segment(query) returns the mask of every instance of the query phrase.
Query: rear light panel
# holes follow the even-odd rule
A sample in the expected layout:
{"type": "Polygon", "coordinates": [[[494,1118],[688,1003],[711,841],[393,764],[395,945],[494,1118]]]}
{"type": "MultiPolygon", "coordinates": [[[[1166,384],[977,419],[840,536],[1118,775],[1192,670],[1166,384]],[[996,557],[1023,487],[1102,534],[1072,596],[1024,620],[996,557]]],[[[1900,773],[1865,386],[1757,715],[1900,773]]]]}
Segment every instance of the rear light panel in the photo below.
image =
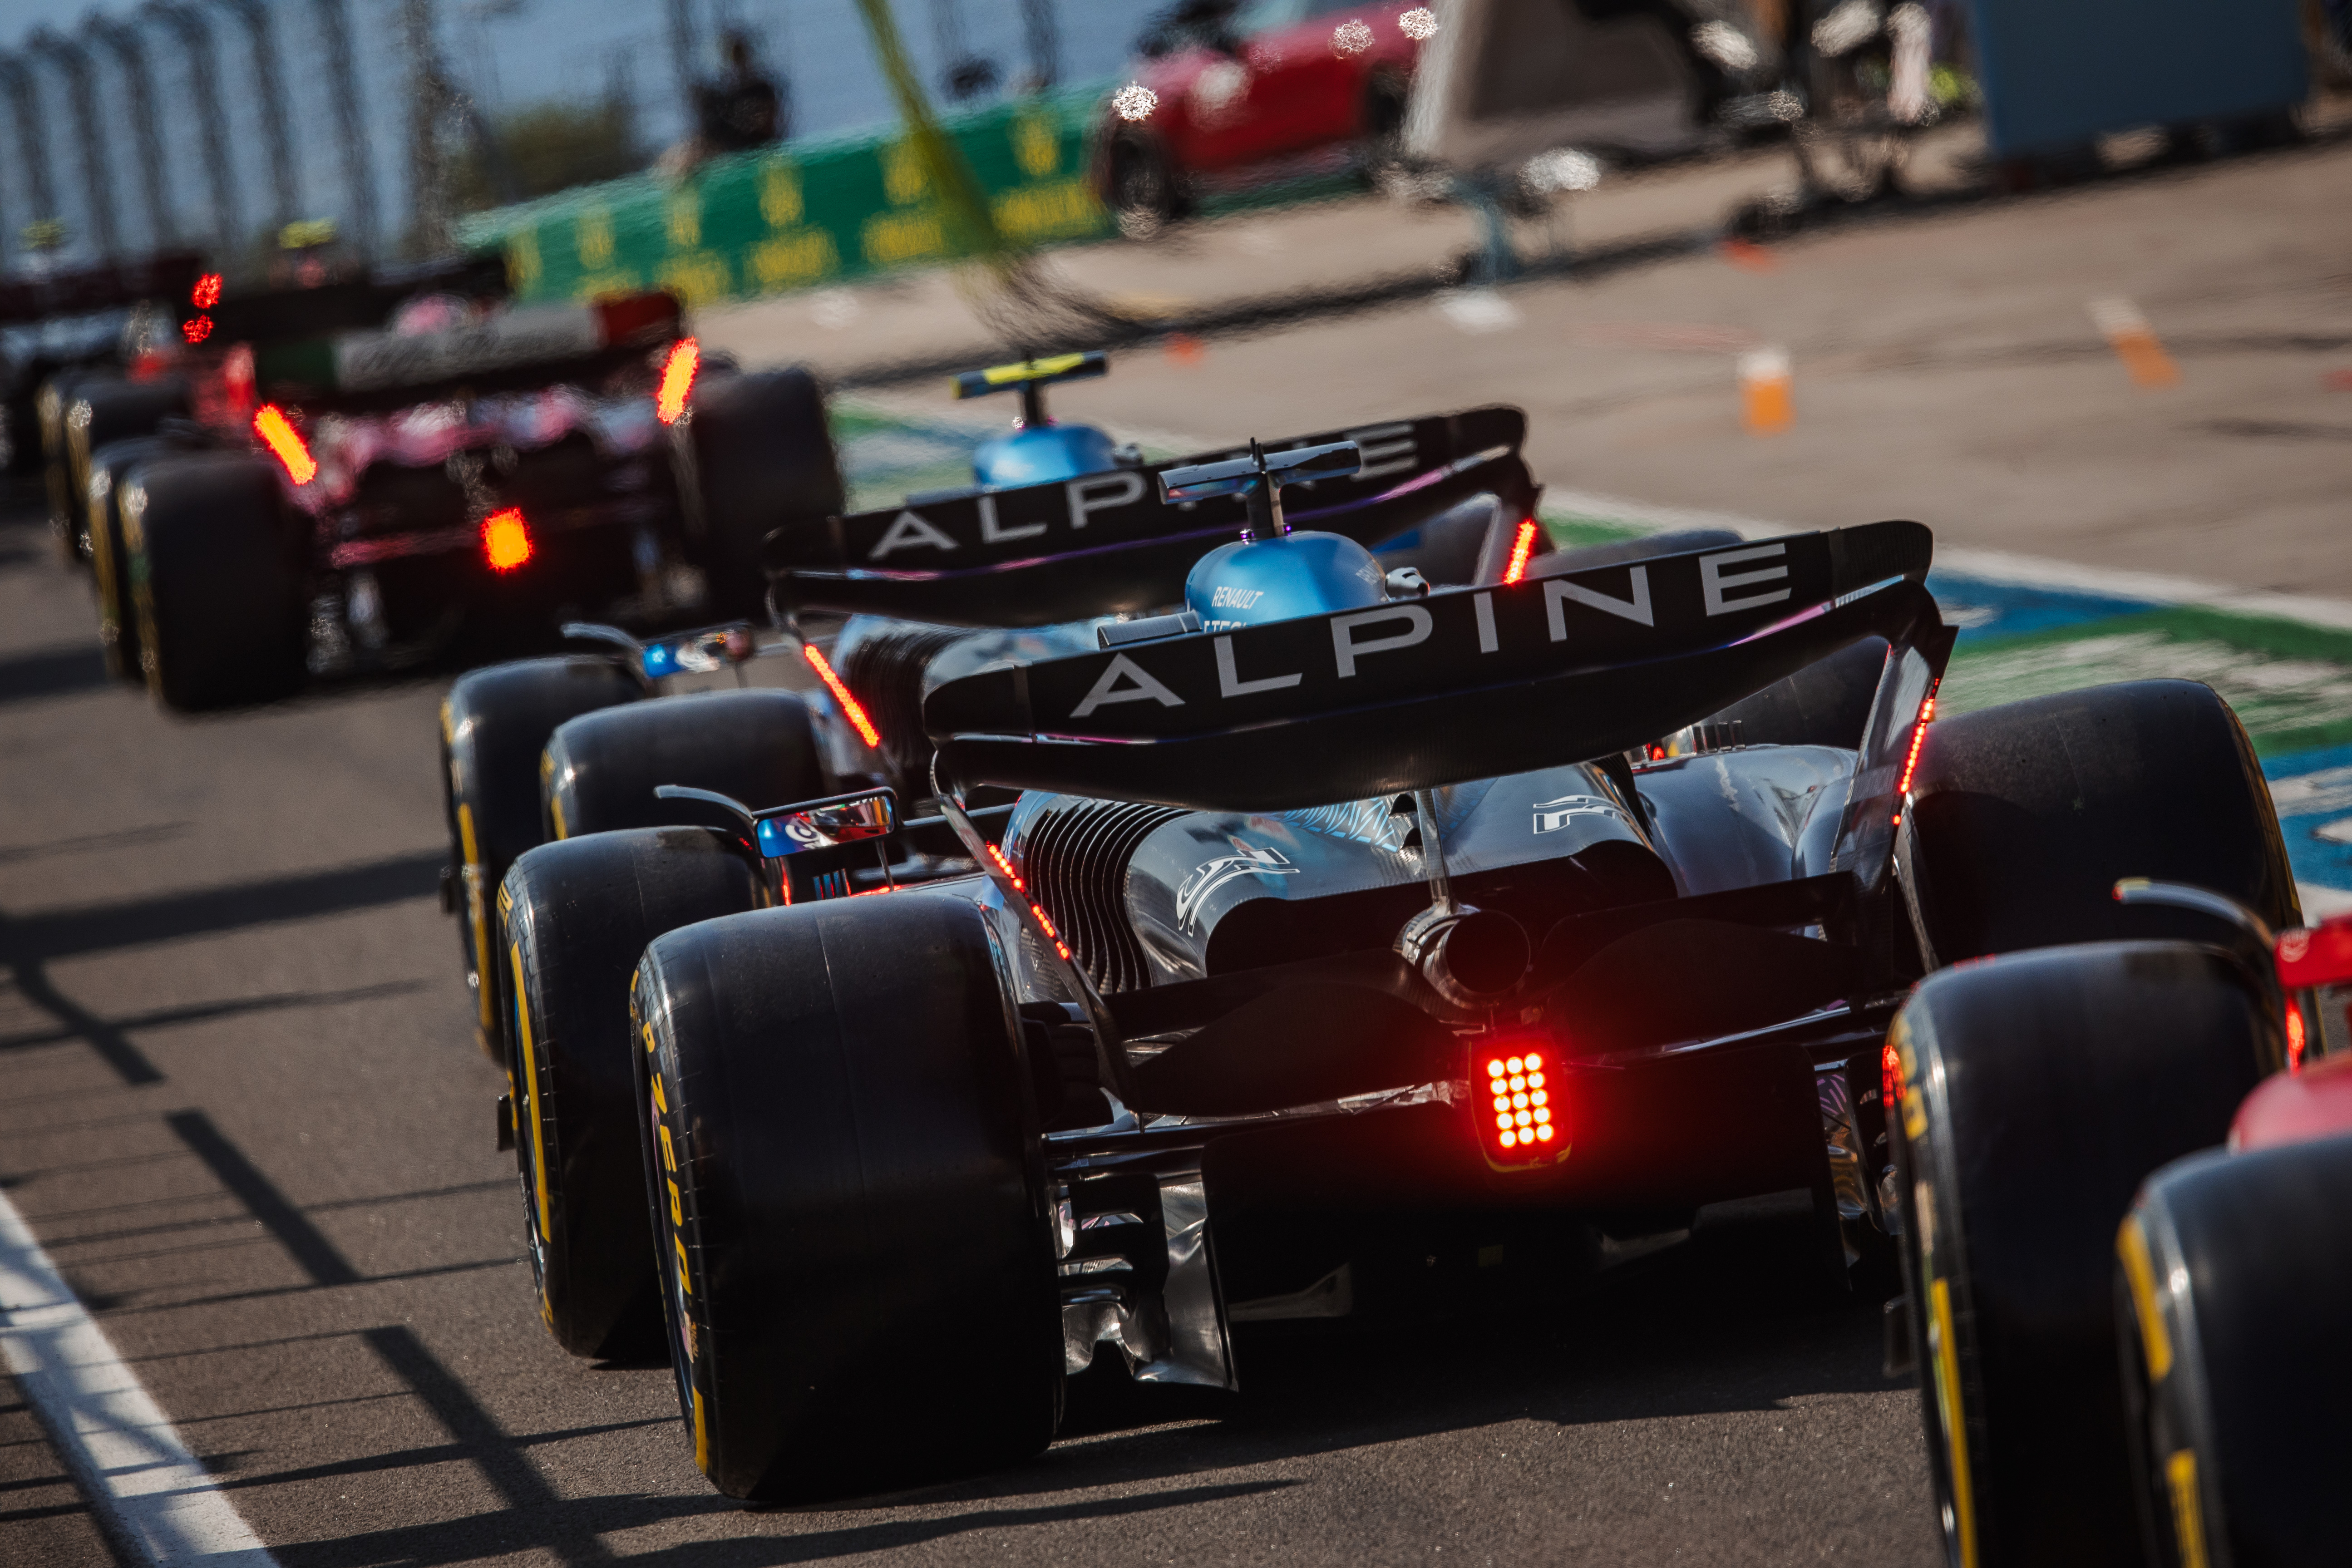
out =
{"type": "Polygon", "coordinates": [[[1517,584],[1524,579],[1536,541],[1538,524],[1531,518],[1519,522],[1502,581],[1507,585],[1517,584]]]}
{"type": "Polygon", "coordinates": [[[672,347],[665,362],[656,395],[656,414],[664,425],[676,425],[687,413],[690,395],[698,370],[698,342],[691,337],[679,340],[672,347]]]}
{"type": "Polygon", "coordinates": [[[263,405],[255,415],[251,426],[256,436],[274,453],[285,468],[291,482],[298,488],[308,484],[318,476],[318,465],[304,440],[282,409],[272,404],[263,405]]]}
{"type": "Polygon", "coordinates": [[[865,710],[817,647],[812,644],[803,644],[803,651],[805,658],[868,748],[878,749],[881,740],[878,731],[865,710]]]}
{"type": "Polygon", "coordinates": [[[1487,1044],[1470,1054],[1471,1110],[1489,1163],[1506,1169],[1553,1163],[1569,1153],[1570,1136],[1558,1085],[1557,1068],[1545,1051],[1487,1044]]]}
{"type": "Polygon", "coordinates": [[[528,563],[535,552],[534,542],[520,508],[508,508],[485,517],[481,530],[481,545],[485,560],[491,570],[501,574],[517,570],[528,563]]]}

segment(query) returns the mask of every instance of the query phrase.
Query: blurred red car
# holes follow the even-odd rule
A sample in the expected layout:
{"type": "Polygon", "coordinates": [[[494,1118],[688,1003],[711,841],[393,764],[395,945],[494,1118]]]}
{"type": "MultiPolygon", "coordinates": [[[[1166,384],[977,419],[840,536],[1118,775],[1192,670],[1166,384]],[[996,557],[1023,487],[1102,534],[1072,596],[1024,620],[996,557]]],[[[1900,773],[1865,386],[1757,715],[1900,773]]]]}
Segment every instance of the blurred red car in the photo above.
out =
{"type": "Polygon", "coordinates": [[[1106,103],[1094,172],[1097,191],[1132,235],[1184,214],[1202,186],[1245,178],[1270,164],[1370,154],[1401,130],[1417,56],[1436,25],[1428,7],[1402,3],[1363,4],[1359,0],[1248,0],[1237,5],[1211,0],[1171,12],[1143,37],[1135,80],[1106,103]]]}

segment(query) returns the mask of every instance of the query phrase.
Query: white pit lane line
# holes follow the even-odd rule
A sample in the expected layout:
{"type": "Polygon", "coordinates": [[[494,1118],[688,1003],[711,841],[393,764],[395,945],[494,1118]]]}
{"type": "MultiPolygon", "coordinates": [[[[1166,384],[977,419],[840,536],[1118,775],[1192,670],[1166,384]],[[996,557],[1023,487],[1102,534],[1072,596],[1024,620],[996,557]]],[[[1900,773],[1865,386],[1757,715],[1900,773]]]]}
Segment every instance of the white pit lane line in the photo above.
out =
{"type": "Polygon", "coordinates": [[[202,1562],[211,1568],[277,1568],[276,1561],[193,1454],[81,1302],[72,1293],[14,1205],[0,1194],[0,1353],[118,1552],[135,1563],[159,1568],[202,1562]]]}

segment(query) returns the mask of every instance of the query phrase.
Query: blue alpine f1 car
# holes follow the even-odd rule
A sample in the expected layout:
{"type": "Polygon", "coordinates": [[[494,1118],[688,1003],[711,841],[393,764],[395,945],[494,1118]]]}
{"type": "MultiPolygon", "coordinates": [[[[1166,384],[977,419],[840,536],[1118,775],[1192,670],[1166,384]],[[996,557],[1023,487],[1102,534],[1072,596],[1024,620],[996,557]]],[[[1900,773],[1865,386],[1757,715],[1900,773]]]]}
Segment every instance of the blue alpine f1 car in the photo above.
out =
{"type": "Polygon", "coordinates": [[[1929,720],[1953,636],[1926,588],[1930,532],[1901,521],[1764,540],[1697,532],[1572,551],[1543,551],[1512,410],[1480,410],[1166,467],[841,519],[826,537],[770,540],[778,607],[892,616],[873,637],[928,638],[856,703],[873,734],[824,797],[764,807],[685,787],[721,825],[608,834],[531,850],[509,873],[501,900],[515,985],[513,1114],[544,1315],[574,1351],[661,1334],[699,1466],[722,1492],[747,1499],[844,1493],[1018,1458],[1052,1439],[1067,1377],[1109,1357],[1141,1382],[1243,1387],[1235,1324],[1346,1315],[1401,1252],[1591,1258],[1600,1237],[1683,1229],[1701,1205],[1788,1190],[1811,1194],[1823,1269],[1888,1253],[1906,1211],[1886,1127],[1887,1025],[1923,972],[1995,951],[2168,932],[2184,914],[2109,900],[2116,875],[2178,876],[2275,903],[2276,826],[2232,716],[2206,688],[2156,681],[1929,720]],[[2194,845],[2173,829],[2184,790],[2207,816],[2194,845]],[[1401,565],[1369,548],[1403,533],[1423,559],[1401,565]],[[602,979],[628,972],[625,1026],[602,979]],[[1930,798],[1915,778],[1950,735],[1930,798]]]}

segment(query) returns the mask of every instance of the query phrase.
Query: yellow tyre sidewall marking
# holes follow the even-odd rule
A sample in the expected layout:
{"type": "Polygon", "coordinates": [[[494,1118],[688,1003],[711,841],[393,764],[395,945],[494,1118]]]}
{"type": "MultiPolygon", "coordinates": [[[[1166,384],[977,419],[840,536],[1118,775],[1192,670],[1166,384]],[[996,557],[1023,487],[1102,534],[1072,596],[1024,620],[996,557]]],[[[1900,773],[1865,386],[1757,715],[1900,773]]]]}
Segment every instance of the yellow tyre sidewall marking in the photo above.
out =
{"type": "Polygon", "coordinates": [[[2147,1375],[2151,1385],[2165,1380],[2173,1364],[2173,1350],[2158,1296],[2155,1276],[2144,1233],[2137,1214],[2126,1216],[2118,1230],[2116,1249],[2126,1273],[2141,1336],[2147,1375]]]}
{"type": "Polygon", "coordinates": [[[535,1057],[535,1045],[529,1007],[522,958],[518,941],[510,950],[517,990],[516,1014],[532,1155],[534,1193],[540,1235],[543,1246],[551,1229],[551,1201],[544,1149],[541,1099],[535,1057]]]}
{"type": "Polygon", "coordinates": [[[1938,1416],[1945,1437],[1947,1461],[1951,1483],[1962,1568],[1978,1568],[1967,1436],[1961,1394],[1948,1280],[1938,1277],[1930,1283],[1929,1347],[1938,1416]]]}
{"type": "Polygon", "coordinates": [[[2207,1568],[2210,1562],[2202,1521],[2195,1456],[2192,1449],[2180,1449],[2166,1459],[2165,1469],[2176,1537],[2179,1548],[2181,1568],[2207,1568]]]}
{"type": "Polygon", "coordinates": [[[476,875],[461,878],[465,887],[475,957],[478,999],[478,1021],[487,1038],[495,1029],[493,950],[489,941],[488,913],[479,886],[481,865],[470,804],[461,800],[457,807],[463,866],[476,875]]]}

